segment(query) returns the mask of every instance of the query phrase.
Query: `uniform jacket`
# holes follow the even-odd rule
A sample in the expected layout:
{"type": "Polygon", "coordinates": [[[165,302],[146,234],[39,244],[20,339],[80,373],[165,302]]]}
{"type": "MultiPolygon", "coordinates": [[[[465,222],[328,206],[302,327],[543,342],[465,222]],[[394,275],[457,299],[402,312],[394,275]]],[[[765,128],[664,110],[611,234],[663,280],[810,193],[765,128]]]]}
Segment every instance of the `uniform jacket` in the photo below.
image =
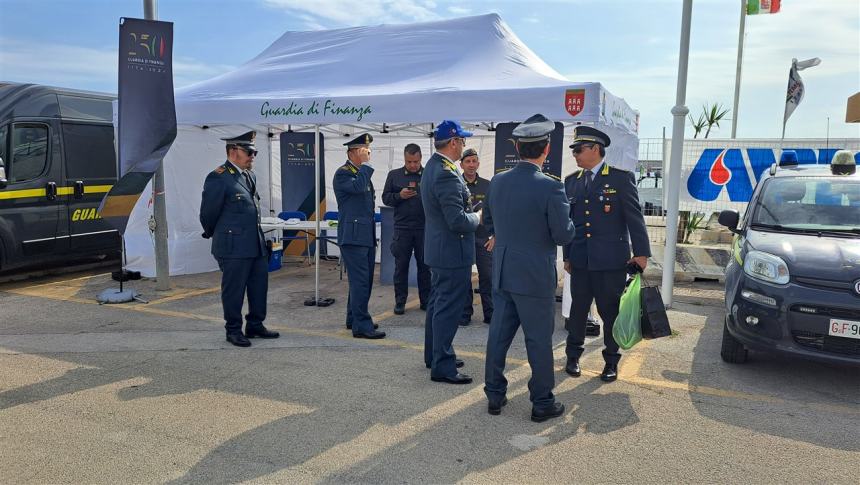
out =
{"type": "Polygon", "coordinates": [[[624,269],[631,256],[631,242],[634,256],[651,256],[650,245],[639,201],[633,173],[612,167],[605,163],[599,172],[594,175],[588,191],[586,193],[584,170],[579,170],[565,178],[565,191],[571,206],[570,215],[576,227],[576,236],[570,244],[565,247],[565,260],[570,261],[572,268],[599,271],[624,269]]]}
{"type": "Polygon", "coordinates": [[[429,158],[422,177],[421,196],[425,214],[425,246],[424,261],[428,266],[442,268],[459,268],[472,265],[474,261],[474,233],[479,224],[478,214],[469,212],[469,192],[463,179],[452,162],[436,152],[429,158]]]}
{"type": "Polygon", "coordinates": [[[376,246],[376,237],[374,216],[375,208],[375,192],[371,179],[374,169],[365,163],[358,167],[348,162],[335,171],[333,186],[338,206],[338,245],[351,245],[372,247],[376,246]]]}
{"type": "MultiPolygon", "coordinates": [[[[226,162],[207,175],[204,182],[200,212],[200,221],[204,231],[203,238],[212,238],[211,252],[217,258],[252,258],[267,254],[265,238],[259,224],[260,220],[259,194],[253,194],[244,177],[230,162],[226,162]]],[[[256,185],[256,176],[250,172],[254,185],[256,185]]]]}
{"type": "Polygon", "coordinates": [[[493,253],[493,287],[513,293],[538,297],[554,297],[557,286],[557,274],[556,270],[557,248],[570,242],[574,236],[574,226],[569,217],[570,208],[561,181],[541,172],[540,168],[528,162],[519,162],[516,166],[493,177],[485,205],[484,219],[491,219],[495,232],[496,241],[493,253]]]}
{"type": "MultiPolygon", "coordinates": [[[[475,213],[482,208],[486,202],[485,199],[489,189],[490,181],[479,176],[477,176],[474,182],[470,182],[464,178],[471,195],[470,203],[475,213]]],[[[492,235],[493,231],[492,225],[485,219],[484,224],[479,226],[475,234],[476,239],[480,241],[486,241],[492,235]]]]}
{"type": "Polygon", "coordinates": [[[417,173],[409,173],[404,167],[389,171],[382,193],[382,200],[385,205],[395,208],[394,213],[394,228],[403,229],[424,230],[425,221],[424,211],[420,195],[420,183],[423,172],[423,166],[417,173]],[[411,185],[419,191],[417,196],[406,199],[400,198],[400,190],[411,185]]]}

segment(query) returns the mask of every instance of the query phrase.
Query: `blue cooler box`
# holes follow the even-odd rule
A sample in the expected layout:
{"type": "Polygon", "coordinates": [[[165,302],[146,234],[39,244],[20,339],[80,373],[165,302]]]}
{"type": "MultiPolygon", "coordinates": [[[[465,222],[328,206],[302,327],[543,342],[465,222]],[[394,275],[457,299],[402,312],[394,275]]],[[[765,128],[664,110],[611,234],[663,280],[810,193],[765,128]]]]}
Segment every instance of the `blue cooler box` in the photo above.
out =
{"type": "Polygon", "coordinates": [[[269,260],[268,271],[271,272],[279,270],[282,268],[283,247],[282,243],[274,243],[271,254],[269,260]]]}

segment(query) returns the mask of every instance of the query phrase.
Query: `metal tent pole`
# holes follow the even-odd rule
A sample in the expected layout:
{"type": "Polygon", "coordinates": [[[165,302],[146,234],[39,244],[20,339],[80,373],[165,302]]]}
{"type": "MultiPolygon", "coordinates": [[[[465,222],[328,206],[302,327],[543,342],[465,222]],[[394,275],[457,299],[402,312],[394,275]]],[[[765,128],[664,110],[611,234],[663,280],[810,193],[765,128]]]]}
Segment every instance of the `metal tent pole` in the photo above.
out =
{"type": "Polygon", "coordinates": [[[320,299],[319,294],[319,263],[320,247],[319,243],[321,214],[320,213],[321,206],[320,201],[320,126],[316,123],[315,128],[315,198],[316,210],[315,223],[316,227],[315,238],[315,302],[318,305],[320,299]]]}

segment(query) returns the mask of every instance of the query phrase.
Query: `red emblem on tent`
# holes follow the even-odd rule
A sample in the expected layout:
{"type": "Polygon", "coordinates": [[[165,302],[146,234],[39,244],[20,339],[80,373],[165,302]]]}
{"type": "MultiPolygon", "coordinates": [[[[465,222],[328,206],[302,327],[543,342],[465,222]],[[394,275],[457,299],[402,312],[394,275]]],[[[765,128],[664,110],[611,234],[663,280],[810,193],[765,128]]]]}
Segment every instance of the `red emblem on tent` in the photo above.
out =
{"type": "Polygon", "coordinates": [[[585,89],[570,89],[566,90],[565,99],[565,107],[568,113],[572,116],[576,116],[582,111],[585,100],[585,89]]]}

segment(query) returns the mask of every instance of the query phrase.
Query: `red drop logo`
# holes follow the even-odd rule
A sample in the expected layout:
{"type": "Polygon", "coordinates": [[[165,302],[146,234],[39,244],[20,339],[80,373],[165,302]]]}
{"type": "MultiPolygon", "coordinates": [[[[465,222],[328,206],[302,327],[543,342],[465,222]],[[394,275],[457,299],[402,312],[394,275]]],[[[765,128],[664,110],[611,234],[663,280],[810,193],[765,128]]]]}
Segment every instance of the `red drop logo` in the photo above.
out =
{"type": "Polygon", "coordinates": [[[716,158],[710,169],[709,176],[710,181],[715,185],[724,186],[730,181],[732,175],[730,170],[726,169],[723,159],[726,152],[724,149],[716,158]]]}

